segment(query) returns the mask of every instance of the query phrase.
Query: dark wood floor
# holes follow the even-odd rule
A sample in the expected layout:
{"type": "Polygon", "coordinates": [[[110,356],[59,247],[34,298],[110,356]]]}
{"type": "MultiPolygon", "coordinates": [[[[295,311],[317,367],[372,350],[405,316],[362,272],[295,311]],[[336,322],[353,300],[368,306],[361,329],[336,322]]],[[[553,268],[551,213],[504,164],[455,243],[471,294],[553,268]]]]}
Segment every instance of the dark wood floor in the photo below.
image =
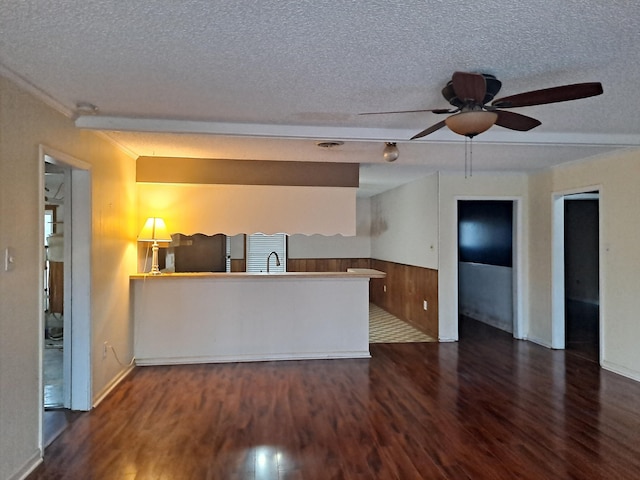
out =
{"type": "Polygon", "coordinates": [[[599,305],[566,299],[565,310],[565,332],[566,350],[578,354],[598,362],[599,356],[599,305]]]}
{"type": "Polygon", "coordinates": [[[474,322],[462,322],[460,343],[372,344],[372,359],[280,362],[138,368],[97,409],[82,415],[46,449],[45,462],[29,479],[323,479],[640,479],[640,383],[599,369],[597,363],[579,356],[511,339],[508,334],[474,322]]]}

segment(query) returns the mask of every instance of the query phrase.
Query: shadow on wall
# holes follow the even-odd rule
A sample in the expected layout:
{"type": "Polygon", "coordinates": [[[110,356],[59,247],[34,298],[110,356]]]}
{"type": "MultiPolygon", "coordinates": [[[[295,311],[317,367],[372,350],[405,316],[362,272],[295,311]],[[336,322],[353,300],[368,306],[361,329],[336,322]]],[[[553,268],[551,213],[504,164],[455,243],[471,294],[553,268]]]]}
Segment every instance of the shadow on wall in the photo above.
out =
{"type": "Polygon", "coordinates": [[[371,226],[370,233],[371,237],[375,237],[379,236],[388,230],[388,225],[386,220],[383,214],[382,209],[379,204],[374,204],[372,208],[371,217],[371,226]]]}

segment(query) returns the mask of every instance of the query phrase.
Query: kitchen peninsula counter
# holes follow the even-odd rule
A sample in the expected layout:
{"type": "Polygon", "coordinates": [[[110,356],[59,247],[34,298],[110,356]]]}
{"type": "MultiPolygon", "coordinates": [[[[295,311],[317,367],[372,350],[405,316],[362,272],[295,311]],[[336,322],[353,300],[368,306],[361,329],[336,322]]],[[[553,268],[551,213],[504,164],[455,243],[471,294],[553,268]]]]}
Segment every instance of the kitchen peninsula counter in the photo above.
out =
{"type": "Polygon", "coordinates": [[[275,272],[271,273],[257,272],[204,272],[182,273],[164,273],[160,275],[142,274],[134,274],[129,277],[133,280],[146,279],[151,279],[155,280],[164,279],[189,278],[193,279],[200,278],[215,278],[232,279],[249,278],[253,279],[260,278],[268,279],[289,278],[383,278],[387,275],[379,270],[354,268],[349,269],[345,272],[275,272]]]}
{"type": "Polygon", "coordinates": [[[383,272],[367,269],[353,269],[346,272],[228,273],[178,273],[158,275],[137,274],[131,276],[133,311],[135,326],[134,351],[137,365],[145,365],[334,358],[369,358],[368,328],[369,280],[386,276],[383,272]]]}

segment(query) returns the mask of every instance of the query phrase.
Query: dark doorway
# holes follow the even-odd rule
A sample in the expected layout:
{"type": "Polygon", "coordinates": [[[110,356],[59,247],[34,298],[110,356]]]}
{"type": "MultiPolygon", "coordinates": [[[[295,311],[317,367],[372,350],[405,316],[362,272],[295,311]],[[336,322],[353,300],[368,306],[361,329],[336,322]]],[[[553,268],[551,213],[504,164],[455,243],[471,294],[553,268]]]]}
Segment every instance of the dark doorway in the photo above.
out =
{"type": "Polygon", "coordinates": [[[585,356],[595,361],[599,361],[599,206],[598,193],[566,196],[564,204],[565,241],[564,246],[565,268],[565,346],[566,350],[585,356]]]}
{"type": "Polygon", "coordinates": [[[459,200],[458,208],[458,309],[461,316],[482,322],[510,333],[514,333],[514,311],[513,226],[514,202],[509,200],[459,200]]]}

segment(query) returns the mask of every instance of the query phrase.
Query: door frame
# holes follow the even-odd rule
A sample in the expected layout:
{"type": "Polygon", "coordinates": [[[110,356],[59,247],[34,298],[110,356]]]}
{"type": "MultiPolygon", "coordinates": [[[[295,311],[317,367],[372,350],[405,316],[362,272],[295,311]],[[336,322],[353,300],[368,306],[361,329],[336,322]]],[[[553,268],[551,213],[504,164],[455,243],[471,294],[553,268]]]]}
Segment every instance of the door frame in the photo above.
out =
{"type": "MultiPolygon", "coordinates": [[[[65,269],[64,275],[65,307],[64,323],[65,339],[64,349],[66,370],[65,375],[69,382],[69,387],[65,389],[65,407],[75,410],[90,410],[92,403],[91,344],[91,237],[92,228],[91,213],[91,164],[45,145],[39,145],[39,174],[40,192],[44,192],[45,161],[65,168],[65,240],[64,247],[65,269]]],[[[44,402],[43,353],[41,348],[41,365],[39,377],[40,391],[40,447],[43,448],[43,422],[44,402]]],[[[45,324],[44,313],[44,280],[40,277],[40,342],[43,342],[45,324]]],[[[42,266],[45,261],[45,252],[42,247],[39,251],[39,261],[42,266]]],[[[39,204],[39,219],[44,218],[44,199],[39,204]]],[[[44,225],[40,219],[39,226],[40,237],[44,237],[44,225]]]]}
{"type": "MultiPolygon", "coordinates": [[[[481,200],[494,201],[513,201],[513,226],[512,224],[513,236],[512,242],[513,248],[513,283],[512,289],[513,301],[513,337],[517,339],[525,339],[523,287],[524,283],[523,249],[522,245],[523,241],[523,223],[522,219],[523,211],[523,200],[521,196],[455,196],[454,223],[456,230],[456,251],[455,286],[455,314],[457,319],[459,315],[459,270],[458,265],[459,241],[458,230],[459,226],[458,209],[458,203],[461,201],[477,201],[481,200]]],[[[458,322],[456,320],[456,339],[459,339],[458,322]]]]}
{"type": "MultiPolygon", "coordinates": [[[[551,349],[565,349],[566,344],[565,331],[566,320],[565,315],[565,257],[564,253],[565,243],[565,224],[564,220],[565,214],[565,197],[572,195],[593,193],[597,191],[598,199],[598,226],[599,244],[598,251],[600,266],[602,258],[602,251],[603,225],[601,209],[602,185],[594,185],[552,193],[552,252],[551,259],[552,263],[551,322],[551,349]]],[[[601,362],[603,345],[603,277],[602,268],[600,268],[598,281],[599,311],[599,362],[601,362]]]]}

